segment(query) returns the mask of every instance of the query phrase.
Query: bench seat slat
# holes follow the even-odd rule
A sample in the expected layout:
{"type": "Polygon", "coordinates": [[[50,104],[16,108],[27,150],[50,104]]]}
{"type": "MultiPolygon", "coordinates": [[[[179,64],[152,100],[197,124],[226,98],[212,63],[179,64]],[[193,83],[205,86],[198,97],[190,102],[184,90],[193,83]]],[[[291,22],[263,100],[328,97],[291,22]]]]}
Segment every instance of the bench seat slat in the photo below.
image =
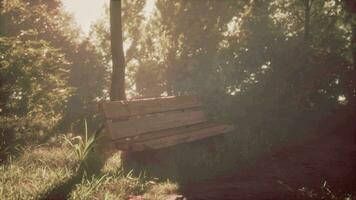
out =
{"type": "Polygon", "coordinates": [[[107,122],[106,128],[112,140],[116,140],[122,138],[131,137],[142,134],[166,129],[179,127],[191,125],[205,122],[206,118],[203,111],[199,110],[200,111],[178,111],[166,113],[161,113],[150,116],[147,116],[135,119],[130,119],[126,121],[111,122],[107,122]]]}
{"type": "Polygon", "coordinates": [[[136,151],[153,150],[173,146],[178,144],[191,142],[202,139],[210,137],[215,136],[232,131],[233,130],[233,126],[229,125],[223,125],[219,124],[221,125],[216,125],[211,127],[201,128],[188,132],[183,132],[179,134],[171,135],[170,136],[141,142],[132,144],[130,148],[130,150],[136,151]]]}
{"type": "Polygon", "coordinates": [[[198,98],[195,96],[179,96],[177,97],[172,96],[168,97],[164,97],[144,99],[125,101],[99,102],[99,109],[103,114],[106,119],[121,119],[127,117],[141,115],[156,113],[171,111],[178,110],[188,109],[198,107],[202,105],[198,98]]]}
{"type": "Polygon", "coordinates": [[[161,130],[161,131],[147,133],[133,137],[116,140],[114,142],[118,148],[125,150],[129,149],[130,146],[135,143],[139,143],[151,140],[160,139],[160,138],[169,137],[173,135],[182,134],[189,132],[192,132],[200,129],[204,129],[216,126],[218,124],[206,123],[200,123],[202,124],[198,124],[190,126],[186,126],[177,128],[161,130]]]}

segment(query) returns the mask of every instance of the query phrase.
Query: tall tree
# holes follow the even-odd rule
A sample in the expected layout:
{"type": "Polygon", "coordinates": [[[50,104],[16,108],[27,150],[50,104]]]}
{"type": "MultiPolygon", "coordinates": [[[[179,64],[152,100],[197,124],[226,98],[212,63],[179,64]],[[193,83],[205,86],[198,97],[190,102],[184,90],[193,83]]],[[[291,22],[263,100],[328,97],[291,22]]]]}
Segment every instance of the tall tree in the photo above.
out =
{"type": "MultiPolygon", "coordinates": [[[[122,30],[123,44],[127,44],[127,48],[124,49],[125,61],[125,82],[126,96],[131,98],[137,96],[136,87],[134,77],[139,66],[143,66],[141,60],[145,58],[145,53],[143,45],[143,41],[145,41],[143,36],[147,34],[147,31],[142,31],[145,25],[144,20],[145,19],[143,9],[146,3],[146,0],[122,0],[121,8],[122,26],[122,30]]],[[[112,55],[110,45],[111,41],[110,32],[110,9],[108,5],[104,16],[95,23],[92,27],[90,35],[92,43],[96,45],[96,49],[99,50],[103,57],[104,57],[105,65],[110,66],[110,75],[111,71],[112,55]]]]}
{"type": "MultiPolygon", "coordinates": [[[[104,92],[108,87],[108,77],[107,64],[98,52],[98,48],[94,46],[86,39],[80,37],[80,28],[74,25],[72,17],[63,10],[61,0],[46,0],[48,1],[38,0],[29,1],[23,0],[7,0],[5,1],[0,1],[0,37],[6,37],[15,38],[20,36],[28,41],[45,41],[47,46],[57,49],[67,63],[63,63],[60,71],[65,72],[58,75],[60,80],[66,80],[64,85],[70,89],[70,93],[65,97],[65,102],[61,102],[63,106],[60,111],[59,119],[55,120],[60,122],[55,127],[63,130],[70,128],[79,128],[85,118],[90,120],[94,117],[95,107],[95,102],[106,94],[104,92]]],[[[10,80],[10,76],[2,76],[1,84],[7,84],[10,80]]],[[[33,46],[23,46],[24,49],[29,49],[33,46]]],[[[31,78],[31,82],[40,81],[31,78]]],[[[17,80],[22,77],[17,73],[17,80]]],[[[28,86],[22,90],[29,91],[28,86]]],[[[36,101],[32,100],[30,101],[37,105],[36,101]]],[[[4,104],[9,104],[13,101],[9,101],[4,104]]],[[[1,99],[7,96],[1,95],[1,99]]],[[[49,112],[52,109],[44,109],[49,112]]],[[[8,69],[17,69],[13,67],[8,69]]],[[[56,114],[57,110],[52,112],[56,114]]],[[[45,133],[50,136],[48,132],[45,133]]]]}
{"type": "Polygon", "coordinates": [[[112,79],[110,93],[110,98],[112,101],[117,100],[126,100],[125,89],[125,62],[123,48],[122,26],[121,17],[121,0],[110,0],[110,20],[111,42],[112,62],[113,68],[112,75],[112,79]]]}
{"type": "Polygon", "coordinates": [[[304,13],[305,18],[304,21],[304,39],[306,42],[309,38],[310,30],[310,21],[311,13],[311,9],[313,2],[313,0],[304,0],[304,8],[305,6],[304,13]]]}
{"type": "Polygon", "coordinates": [[[167,67],[166,66],[167,81],[166,85],[168,94],[172,93],[176,95],[194,93],[206,94],[211,92],[216,93],[218,82],[220,82],[219,75],[217,52],[219,51],[221,41],[224,33],[227,29],[227,23],[232,19],[231,11],[234,10],[233,6],[238,6],[227,1],[206,1],[202,0],[192,1],[176,1],[160,0],[156,2],[158,20],[160,20],[163,35],[162,40],[166,50],[164,55],[167,67]]]}

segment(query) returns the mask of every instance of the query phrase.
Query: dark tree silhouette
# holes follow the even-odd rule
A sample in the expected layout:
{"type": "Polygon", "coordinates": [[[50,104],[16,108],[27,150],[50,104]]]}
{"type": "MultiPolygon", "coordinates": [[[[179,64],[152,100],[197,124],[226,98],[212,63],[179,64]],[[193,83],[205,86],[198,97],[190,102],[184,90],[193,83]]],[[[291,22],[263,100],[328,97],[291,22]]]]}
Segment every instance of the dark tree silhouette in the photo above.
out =
{"type": "Polygon", "coordinates": [[[121,18],[121,0],[110,0],[110,21],[111,41],[112,63],[113,67],[110,94],[110,98],[112,101],[117,100],[126,100],[125,89],[125,62],[123,48],[122,25],[121,18]]]}

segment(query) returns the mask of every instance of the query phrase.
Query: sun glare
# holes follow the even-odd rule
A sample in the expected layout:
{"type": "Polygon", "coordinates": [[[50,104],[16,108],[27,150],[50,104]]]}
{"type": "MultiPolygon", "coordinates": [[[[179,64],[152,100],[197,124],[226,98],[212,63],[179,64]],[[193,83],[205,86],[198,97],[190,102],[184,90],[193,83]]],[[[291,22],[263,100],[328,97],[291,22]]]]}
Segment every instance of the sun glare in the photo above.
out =
{"type": "MultiPolygon", "coordinates": [[[[109,4],[110,0],[62,0],[64,7],[64,9],[73,15],[76,22],[81,28],[85,34],[88,34],[90,29],[90,25],[94,22],[105,15],[105,5],[109,4]]],[[[143,13],[146,18],[150,17],[155,7],[155,0],[148,0],[144,9],[143,13]]]]}
{"type": "Polygon", "coordinates": [[[80,26],[84,33],[88,33],[90,28],[90,25],[98,19],[103,16],[105,11],[105,7],[104,6],[109,3],[109,0],[62,0],[64,7],[65,10],[73,14],[75,20],[78,25],[80,26]]]}

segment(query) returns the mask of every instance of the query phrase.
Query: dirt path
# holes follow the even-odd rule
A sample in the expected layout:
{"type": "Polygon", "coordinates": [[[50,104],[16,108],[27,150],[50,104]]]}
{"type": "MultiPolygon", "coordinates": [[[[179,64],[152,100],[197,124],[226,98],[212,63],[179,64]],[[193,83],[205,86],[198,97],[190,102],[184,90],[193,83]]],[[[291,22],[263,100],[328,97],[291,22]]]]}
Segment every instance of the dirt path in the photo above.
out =
{"type": "Polygon", "coordinates": [[[195,199],[207,199],[211,200],[220,199],[237,199],[242,200],[246,199],[250,200],[263,199],[293,199],[300,198],[301,193],[295,190],[305,187],[310,188],[320,188],[326,180],[335,195],[340,192],[356,191],[356,151],[355,144],[354,129],[344,127],[342,132],[334,131],[329,134],[321,136],[315,136],[304,141],[291,144],[279,149],[267,158],[257,161],[253,167],[241,169],[237,172],[202,183],[197,183],[186,185],[183,190],[183,194],[188,200],[195,199]]]}

